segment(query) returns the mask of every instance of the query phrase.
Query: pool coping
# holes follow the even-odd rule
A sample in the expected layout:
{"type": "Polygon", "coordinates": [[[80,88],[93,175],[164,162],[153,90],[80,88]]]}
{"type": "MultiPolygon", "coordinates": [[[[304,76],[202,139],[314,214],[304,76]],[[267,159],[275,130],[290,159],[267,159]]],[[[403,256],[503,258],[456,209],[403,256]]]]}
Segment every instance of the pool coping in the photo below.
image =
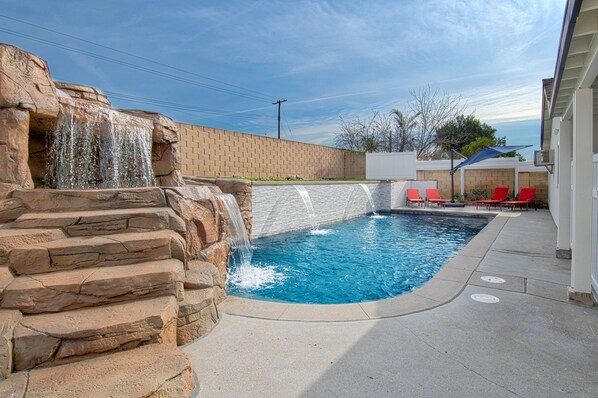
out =
{"type": "MultiPolygon", "coordinates": [[[[428,310],[450,302],[464,290],[470,278],[488,251],[510,217],[517,216],[517,213],[487,212],[483,215],[495,215],[494,219],[489,222],[474,238],[443,266],[435,276],[419,288],[409,293],[387,299],[357,303],[343,304],[299,304],[267,301],[243,298],[235,296],[228,296],[219,306],[219,311],[231,315],[272,320],[287,321],[316,322],[340,322],[378,319],[401,316],[428,310]]],[[[441,213],[434,210],[435,215],[441,213]]],[[[401,208],[401,212],[408,211],[401,208]]],[[[442,213],[447,214],[451,212],[447,211],[442,213]]]]}

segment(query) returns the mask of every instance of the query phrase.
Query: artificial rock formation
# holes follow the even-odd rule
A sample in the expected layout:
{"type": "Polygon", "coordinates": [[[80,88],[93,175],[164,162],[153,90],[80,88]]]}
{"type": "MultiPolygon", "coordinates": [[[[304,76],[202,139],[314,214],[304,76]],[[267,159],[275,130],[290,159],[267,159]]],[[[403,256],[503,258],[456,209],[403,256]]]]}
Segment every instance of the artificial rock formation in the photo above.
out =
{"type": "Polygon", "coordinates": [[[106,107],[110,108],[111,104],[107,96],[100,90],[96,88],[71,83],[63,82],[59,82],[55,81],[54,83],[57,89],[58,89],[65,93],[74,99],[79,99],[106,107]]]}
{"type": "MultiPolygon", "coordinates": [[[[16,189],[2,202],[13,201],[15,205],[5,207],[6,218],[12,219],[11,228],[0,229],[0,326],[0,361],[6,365],[3,375],[11,377],[0,383],[0,395],[4,388],[20,389],[23,372],[31,379],[40,368],[56,369],[96,361],[122,354],[131,354],[146,347],[169,347],[169,355],[184,360],[184,354],[176,354],[175,346],[189,343],[206,334],[216,325],[220,317],[218,305],[225,297],[226,266],[228,259],[227,229],[216,196],[221,191],[212,185],[191,187],[88,190],[34,190],[16,189]],[[205,262],[210,257],[216,264],[205,262]]],[[[157,396],[177,396],[188,393],[188,375],[182,369],[172,369],[180,375],[162,382],[167,388],[157,396]]],[[[97,386],[107,392],[111,385],[97,386]]]]}
{"type": "Polygon", "coordinates": [[[243,179],[213,179],[201,177],[197,177],[185,176],[184,179],[187,185],[214,185],[218,187],[222,193],[227,193],[233,195],[239,207],[246,229],[248,238],[251,236],[252,224],[252,181],[243,179]]]}
{"type": "MultiPolygon", "coordinates": [[[[25,188],[44,185],[49,157],[47,142],[55,130],[61,108],[68,106],[86,110],[91,110],[96,113],[108,110],[119,119],[130,117],[129,123],[140,124],[147,123],[152,130],[152,160],[157,184],[163,186],[184,186],[181,170],[178,129],[171,119],[157,113],[134,110],[112,110],[107,96],[99,89],[76,84],[52,81],[47,63],[38,57],[13,46],[0,43],[0,170],[7,170],[0,174],[0,199],[5,198],[9,189],[1,184],[13,184],[25,188]]],[[[80,116],[84,119],[90,116],[80,116]]]]}
{"type": "MultiPolygon", "coordinates": [[[[33,183],[27,162],[29,157],[28,146],[29,126],[31,117],[42,118],[54,118],[58,115],[59,107],[55,92],[55,87],[50,76],[46,62],[32,54],[28,53],[13,46],[2,44],[0,48],[0,171],[0,184],[12,184],[25,188],[33,188],[33,183]]],[[[6,197],[6,187],[0,190],[0,199],[6,197]]]]}
{"type": "Polygon", "coordinates": [[[54,118],[58,115],[59,107],[57,100],[55,86],[51,78],[47,63],[39,57],[13,46],[1,44],[0,49],[0,93],[0,108],[16,108],[29,111],[36,117],[54,118]]]}

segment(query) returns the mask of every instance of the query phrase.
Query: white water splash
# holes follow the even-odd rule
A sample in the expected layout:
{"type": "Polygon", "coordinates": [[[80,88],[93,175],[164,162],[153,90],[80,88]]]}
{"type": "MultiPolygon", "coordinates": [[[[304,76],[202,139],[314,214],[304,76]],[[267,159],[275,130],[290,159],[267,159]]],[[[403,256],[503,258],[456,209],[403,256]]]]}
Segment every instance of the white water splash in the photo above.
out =
{"type": "Polygon", "coordinates": [[[243,290],[253,290],[263,288],[269,285],[273,285],[284,280],[285,276],[284,274],[276,271],[276,267],[272,266],[268,266],[258,267],[251,264],[243,267],[236,267],[228,276],[228,282],[230,285],[243,290]]]}

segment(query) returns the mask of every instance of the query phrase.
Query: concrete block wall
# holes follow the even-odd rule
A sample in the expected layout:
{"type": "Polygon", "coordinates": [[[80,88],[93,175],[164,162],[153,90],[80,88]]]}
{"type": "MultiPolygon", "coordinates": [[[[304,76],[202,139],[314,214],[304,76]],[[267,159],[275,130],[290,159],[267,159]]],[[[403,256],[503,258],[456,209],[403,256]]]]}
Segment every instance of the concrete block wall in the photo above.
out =
{"type": "MultiPolygon", "coordinates": [[[[511,192],[515,189],[515,173],[514,169],[474,169],[472,170],[465,170],[465,191],[467,194],[471,193],[473,189],[486,189],[488,196],[491,196],[496,187],[503,186],[509,187],[511,192]]],[[[460,179],[460,172],[455,173],[455,180],[460,179]]],[[[521,185],[521,180],[519,187],[525,186],[527,185],[521,185]]]]}
{"type": "Polygon", "coordinates": [[[266,178],[284,178],[295,176],[305,179],[330,178],[365,178],[365,154],[328,147],[224,130],[181,123],[177,123],[179,130],[181,143],[182,173],[188,176],[266,178]]]}
{"type": "MultiPolygon", "coordinates": [[[[451,188],[451,178],[449,170],[417,170],[417,180],[427,180],[436,182],[439,193],[442,198],[450,198],[451,188]]],[[[454,177],[454,181],[455,185],[454,190],[458,193],[461,189],[461,184],[459,172],[457,172],[454,177]]]]}
{"type": "MultiPolygon", "coordinates": [[[[304,203],[293,184],[266,184],[254,183],[253,188],[253,216],[252,239],[273,235],[294,230],[311,228],[312,224],[304,203]]],[[[365,190],[357,183],[347,183],[313,184],[306,183],[297,185],[303,185],[310,196],[314,210],[316,223],[321,226],[364,215],[372,211],[365,190]]],[[[391,183],[366,183],[372,195],[376,211],[383,210],[390,211],[391,199],[391,183]]]]}
{"type": "Polygon", "coordinates": [[[548,203],[549,190],[548,185],[549,173],[527,172],[519,172],[519,187],[536,187],[536,199],[544,201],[542,202],[548,203]]]}

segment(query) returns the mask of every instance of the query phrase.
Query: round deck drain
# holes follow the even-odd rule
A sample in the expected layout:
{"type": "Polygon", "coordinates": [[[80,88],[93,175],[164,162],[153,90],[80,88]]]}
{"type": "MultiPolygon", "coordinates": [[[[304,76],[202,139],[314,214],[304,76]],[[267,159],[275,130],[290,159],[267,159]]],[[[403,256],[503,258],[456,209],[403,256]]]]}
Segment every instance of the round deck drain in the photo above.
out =
{"type": "Polygon", "coordinates": [[[501,284],[506,282],[503,278],[492,276],[481,276],[481,280],[485,281],[486,282],[498,284],[501,284]]]}
{"type": "Polygon", "coordinates": [[[500,301],[499,298],[491,295],[485,294],[473,294],[469,297],[474,300],[483,303],[497,303],[500,301]]]}

